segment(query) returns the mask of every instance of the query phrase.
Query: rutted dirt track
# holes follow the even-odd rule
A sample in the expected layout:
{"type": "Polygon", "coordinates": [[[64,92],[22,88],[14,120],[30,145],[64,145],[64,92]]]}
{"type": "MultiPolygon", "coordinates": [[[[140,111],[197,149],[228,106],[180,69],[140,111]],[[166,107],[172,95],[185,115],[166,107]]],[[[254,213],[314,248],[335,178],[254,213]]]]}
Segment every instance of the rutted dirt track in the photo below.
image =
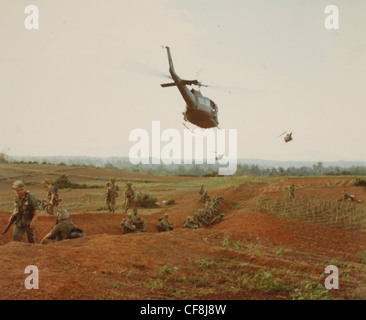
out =
{"type": "MultiPolygon", "coordinates": [[[[268,186],[261,184],[244,184],[215,190],[211,195],[218,194],[226,200],[219,211],[227,213],[223,221],[209,228],[202,227],[196,230],[184,229],[182,225],[186,217],[203,207],[196,189],[191,193],[178,191],[172,194],[177,204],[161,209],[140,211],[147,223],[147,233],[121,235],[120,221],[125,214],[92,213],[71,214],[71,219],[86,233],[88,237],[72,240],[66,240],[50,245],[28,244],[24,238],[22,244],[11,241],[12,228],[0,242],[0,299],[217,299],[291,299],[301,281],[324,283],[324,270],[327,265],[337,263],[340,270],[340,289],[332,292],[333,299],[366,299],[366,265],[360,262],[361,255],[366,249],[366,234],[277,217],[267,214],[245,210],[245,203],[260,194],[270,197],[272,193],[285,192],[288,185],[294,181],[303,187],[302,197],[313,187],[323,195],[341,196],[344,185],[350,188],[348,179],[342,186],[335,185],[338,180],[306,179],[293,180],[284,178],[281,182],[268,186]],[[27,265],[36,265],[39,271],[39,290],[25,290],[24,282],[27,275],[23,271],[27,265]],[[276,289],[257,285],[252,281],[265,272],[270,272],[275,279],[281,282],[282,288],[276,289]],[[175,228],[172,232],[158,233],[156,227],[157,219],[168,211],[175,228]],[[240,243],[240,248],[222,245],[226,239],[232,244],[240,243]]],[[[55,216],[41,215],[37,221],[36,230],[37,243],[53,228],[55,216]]],[[[0,227],[4,228],[11,213],[0,211],[0,227]]],[[[354,189],[362,201],[366,203],[366,192],[362,189],[354,189]]]]}

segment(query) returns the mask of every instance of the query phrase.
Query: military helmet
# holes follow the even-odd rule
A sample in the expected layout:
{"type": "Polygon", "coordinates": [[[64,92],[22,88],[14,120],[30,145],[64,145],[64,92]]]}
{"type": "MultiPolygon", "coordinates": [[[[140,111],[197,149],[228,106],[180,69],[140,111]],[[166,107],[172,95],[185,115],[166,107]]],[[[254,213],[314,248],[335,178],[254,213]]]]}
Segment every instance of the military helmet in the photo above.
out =
{"type": "Polygon", "coordinates": [[[25,187],[24,183],[22,181],[18,180],[19,181],[15,181],[13,184],[12,189],[17,191],[18,190],[24,189],[25,187]]]}
{"type": "Polygon", "coordinates": [[[129,212],[127,215],[128,218],[132,218],[132,213],[129,212]]]}
{"type": "Polygon", "coordinates": [[[69,214],[67,210],[65,209],[59,209],[58,212],[57,216],[58,220],[61,220],[69,218],[69,214]]]}
{"type": "Polygon", "coordinates": [[[126,186],[132,186],[132,184],[133,183],[130,182],[126,183],[126,186]]]}
{"type": "Polygon", "coordinates": [[[116,178],[112,177],[110,179],[111,182],[115,183],[116,182],[116,178]]]}
{"type": "Polygon", "coordinates": [[[164,213],[164,217],[166,218],[170,216],[169,215],[168,213],[164,213]]]}
{"type": "Polygon", "coordinates": [[[192,221],[194,219],[190,216],[187,216],[186,220],[188,221],[192,221]]]}

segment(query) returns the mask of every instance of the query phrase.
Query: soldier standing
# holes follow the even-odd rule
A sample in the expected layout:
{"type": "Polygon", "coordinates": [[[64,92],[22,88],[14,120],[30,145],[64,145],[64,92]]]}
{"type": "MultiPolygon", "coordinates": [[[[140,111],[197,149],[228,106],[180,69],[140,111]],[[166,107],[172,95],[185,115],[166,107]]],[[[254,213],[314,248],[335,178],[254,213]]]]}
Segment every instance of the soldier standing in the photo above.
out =
{"type": "Polygon", "coordinates": [[[130,207],[133,211],[135,207],[135,193],[133,189],[132,188],[132,183],[128,183],[126,184],[127,188],[125,192],[125,198],[124,202],[125,206],[125,213],[127,213],[127,212],[130,207]]]}
{"type": "Polygon", "coordinates": [[[35,226],[38,214],[40,209],[36,197],[28,191],[25,191],[25,184],[19,180],[14,182],[12,189],[15,191],[16,195],[14,202],[15,208],[14,212],[11,218],[15,215],[16,217],[15,225],[13,231],[13,241],[21,241],[25,231],[26,232],[29,243],[35,243],[35,226]]]}
{"type": "Polygon", "coordinates": [[[48,206],[47,211],[50,215],[53,215],[54,213],[54,207],[57,203],[56,200],[58,199],[58,195],[56,189],[51,183],[49,180],[46,180],[45,182],[47,189],[47,193],[45,201],[47,206],[48,206]]]}
{"type": "Polygon", "coordinates": [[[290,188],[290,198],[295,198],[295,187],[293,183],[290,188]]]}
{"type": "Polygon", "coordinates": [[[106,203],[109,211],[109,213],[114,213],[115,211],[116,198],[118,197],[118,193],[119,189],[118,185],[115,184],[116,180],[115,178],[111,178],[109,183],[107,183],[108,188],[107,193],[106,203]]]}

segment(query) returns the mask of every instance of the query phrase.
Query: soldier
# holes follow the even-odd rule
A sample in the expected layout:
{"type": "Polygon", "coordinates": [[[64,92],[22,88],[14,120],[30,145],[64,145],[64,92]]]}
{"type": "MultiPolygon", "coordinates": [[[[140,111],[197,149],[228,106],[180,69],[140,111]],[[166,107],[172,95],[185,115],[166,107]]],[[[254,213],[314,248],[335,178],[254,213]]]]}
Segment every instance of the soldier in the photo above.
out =
{"type": "Polygon", "coordinates": [[[15,214],[16,218],[15,225],[13,231],[13,241],[21,241],[25,231],[26,232],[29,243],[35,243],[35,226],[37,218],[40,208],[37,200],[35,196],[28,191],[25,191],[25,186],[23,182],[18,180],[19,181],[15,181],[12,187],[16,194],[15,201],[14,200],[15,209],[12,216],[10,217],[9,222],[15,214]]]}
{"type": "Polygon", "coordinates": [[[69,218],[70,217],[68,211],[65,209],[59,209],[58,211],[56,224],[52,230],[42,239],[41,244],[48,244],[66,239],[71,239],[85,236],[87,235],[81,231],[69,218]]]}
{"type": "Polygon", "coordinates": [[[218,214],[212,219],[211,224],[214,224],[222,221],[224,216],[227,214],[225,213],[221,213],[219,214],[218,214]]]}
{"type": "Polygon", "coordinates": [[[157,226],[159,232],[169,231],[174,229],[173,223],[171,223],[168,221],[169,215],[168,213],[164,213],[164,216],[161,218],[159,218],[159,222],[158,227],[157,226]]]}
{"type": "Polygon", "coordinates": [[[45,184],[47,188],[47,193],[44,202],[47,207],[47,212],[51,215],[55,214],[54,213],[54,206],[57,206],[57,202],[58,196],[56,188],[53,186],[49,180],[45,180],[45,184]]]}
{"type": "Polygon", "coordinates": [[[200,228],[200,225],[198,217],[199,217],[198,213],[196,211],[193,215],[193,223],[197,225],[197,228],[200,228]]]}
{"type": "Polygon", "coordinates": [[[198,212],[198,221],[203,224],[203,225],[208,226],[210,225],[210,221],[207,218],[204,210],[203,209],[199,209],[198,212]]]}
{"type": "Polygon", "coordinates": [[[145,232],[146,232],[146,223],[144,219],[137,213],[137,209],[134,209],[133,212],[132,217],[132,221],[136,228],[136,231],[145,232]]]}
{"type": "Polygon", "coordinates": [[[197,224],[195,224],[192,217],[190,216],[189,215],[186,219],[186,220],[183,225],[183,228],[187,228],[196,229],[198,228],[197,224]]]}
{"type": "Polygon", "coordinates": [[[357,201],[355,202],[361,203],[361,200],[357,200],[355,199],[355,195],[349,195],[345,190],[344,192],[344,196],[343,201],[347,200],[351,200],[352,202],[357,201]]]}
{"type": "Polygon", "coordinates": [[[295,198],[295,187],[293,183],[290,188],[290,198],[295,198]]]}
{"type": "Polygon", "coordinates": [[[204,193],[206,191],[204,190],[204,186],[202,183],[199,193],[199,194],[201,198],[204,193]]]}
{"type": "Polygon", "coordinates": [[[110,214],[115,212],[115,207],[116,199],[118,196],[119,187],[115,184],[116,180],[115,178],[111,178],[109,183],[107,183],[108,190],[106,196],[107,194],[106,203],[110,214]]]}
{"type": "Polygon", "coordinates": [[[124,218],[121,222],[122,228],[122,232],[123,234],[130,233],[134,232],[136,228],[137,227],[133,224],[132,217],[132,213],[128,213],[127,215],[127,219],[124,218]]]}
{"type": "Polygon", "coordinates": [[[133,189],[132,188],[132,183],[128,183],[126,184],[127,188],[125,192],[125,198],[124,202],[125,208],[125,213],[127,213],[127,212],[130,207],[133,211],[134,210],[135,204],[135,193],[133,189]]]}
{"type": "Polygon", "coordinates": [[[207,191],[204,191],[202,195],[201,196],[200,202],[206,203],[205,202],[210,199],[209,195],[208,195],[207,191]]]}

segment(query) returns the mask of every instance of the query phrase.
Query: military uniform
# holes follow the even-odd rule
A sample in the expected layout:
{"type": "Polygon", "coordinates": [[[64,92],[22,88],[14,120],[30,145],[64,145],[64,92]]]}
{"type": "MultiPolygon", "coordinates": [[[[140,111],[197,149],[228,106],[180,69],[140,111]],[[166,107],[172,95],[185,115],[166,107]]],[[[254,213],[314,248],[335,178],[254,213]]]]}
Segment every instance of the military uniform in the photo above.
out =
{"type": "Polygon", "coordinates": [[[58,220],[55,226],[54,227],[46,237],[42,239],[41,244],[48,244],[66,239],[70,239],[86,235],[79,229],[77,227],[72,221],[73,220],[68,220],[69,216],[69,215],[66,209],[63,210],[60,210],[58,214],[58,220]],[[77,235],[74,234],[77,233],[77,235]]]}
{"type": "Polygon", "coordinates": [[[115,210],[116,199],[118,196],[119,187],[115,184],[113,180],[112,179],[110,184],[109,182],[107,185],[108,186],[106,203],[110,214],[115,212],[115,210]]]}
{"type": "Polygon", "coordinates": [[[52,203],[51,204],[47,211],[50,215],[54,214],[54,206],[57,205],[57,201],[56,201],[58,198],[57,190],[56,189],[53,185],[49,184],[47,191],[46,200],[47,198],[47,204],[51,202],[51,198],[52,200],[52,203]],[[52,194],[53,196],[53,200],[52,198],[52,194]]]}
{"type": "Polygon", "coordinates": [[[290,190],[290,198],[295,198],[295,186],[293,185],[291,185],[290,190]]]}
{"type": "Polygon", "coordinates": [[[126,214],[129,208],[131,208],[133,211],[135,207],[135,193],[133,189],[131,187],[131,183],[128,183],[127,186],[127,188],[125,192],[125,212],[126,214]]]}
{"type": "MultiPolygon", "coordinates": [[[[30,224],[34,216],[36,210],[40,210],[38,202],[35,196],[28,191],[25,191],[23,197],[16,196],[14,202],[15,207],[14,214],[16,217],[15,225],[13,229],[13,241],[21,241],[25,231],[26,232],[29,243],[35,243],[35,228],[31,229],[30,224]]],[[[24,189],[24,184],[18,181],[13,184],[13,190],[24,189]],[[18,185],[15,184],[18,183],[18,185]]]]}
{"type": "Polygon", "coordinates": [[[189,216],[186,219],[186,220],[183,225],[183,228],[197,229],[198,227],[196,223],[194,223],[193,218],[189,216]]]}
{"type": "Polygon", "coordinates": [[[121,222],[122,228],[122,232],[123,234],[130,233],[134,232],[136,228],[136,227],[133,223],[132,219],[132,215],[130,212],[127,216],[127,219],[123,219],[121,222]]]}
{"type": "Polygon", "coordinates": [[[136,227],[135,231],[145,232],[146,230],[146,223],[144,219],[139,215],[138,216],[137,211],[135,208],[134,211],[132,215],[131,214],[132,222],[135,226],[136,227]]]}
{"type": "Polygon", "coordinates": [[[164,216],[158,219],[159,221],[158,227],[157,227],[159,232],[169,231],[174,229],[174,228],[173,224],[168,221],[169,214],[165,213],[164,216]]]}

